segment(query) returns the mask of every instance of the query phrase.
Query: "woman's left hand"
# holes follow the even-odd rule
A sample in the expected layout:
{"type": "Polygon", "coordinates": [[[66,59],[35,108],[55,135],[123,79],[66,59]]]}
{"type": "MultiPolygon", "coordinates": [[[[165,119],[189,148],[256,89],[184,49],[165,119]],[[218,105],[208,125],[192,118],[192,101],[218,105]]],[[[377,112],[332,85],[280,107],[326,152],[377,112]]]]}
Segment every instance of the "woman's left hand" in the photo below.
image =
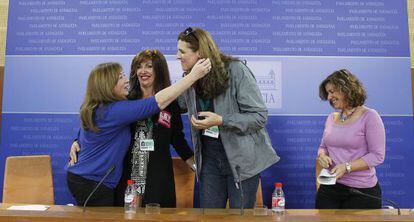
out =
{"type": "Polygon", "coordinates": [[[199,111],[198,116],[204,118],[202,119],[197,119],[193,116],[191,116],[191,123],[195,128],[200,129],[205,129],[209,128],[213,126],[218,126],[222,125],[222,117],[219,115],[215,113],[211,112],[200,112],[199,111]]]}
{"type": "Polygon", "coordinates": [[[336,165],[331,171],[331,175],[332,174],[336,173],[337,177],[336,175],[336,179],[339,179],[340,178],[347,172],[346,169],[345,163],[341,163],[343,164],[336,165]]]}

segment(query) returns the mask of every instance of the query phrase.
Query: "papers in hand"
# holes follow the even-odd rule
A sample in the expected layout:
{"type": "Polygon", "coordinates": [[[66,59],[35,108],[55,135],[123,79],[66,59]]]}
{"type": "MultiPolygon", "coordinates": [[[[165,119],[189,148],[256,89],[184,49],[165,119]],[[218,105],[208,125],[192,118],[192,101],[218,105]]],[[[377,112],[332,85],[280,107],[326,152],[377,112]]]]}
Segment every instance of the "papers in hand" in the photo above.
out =
{"type": "Polygon", "coordinates": [[[47,205],[22,205],[16,206],[14,205],[9,207],[6,209],[11,210],[21,210],[38,211],[45,211],[49,208],[51,207],[47,205]]]}
{"type": "Polygon", "coordinates": [[[336,182],[336,174],[332,174],[326,169],[322,169],[317,179],[319,184],[328,185],[334,185],[336,182]]]}

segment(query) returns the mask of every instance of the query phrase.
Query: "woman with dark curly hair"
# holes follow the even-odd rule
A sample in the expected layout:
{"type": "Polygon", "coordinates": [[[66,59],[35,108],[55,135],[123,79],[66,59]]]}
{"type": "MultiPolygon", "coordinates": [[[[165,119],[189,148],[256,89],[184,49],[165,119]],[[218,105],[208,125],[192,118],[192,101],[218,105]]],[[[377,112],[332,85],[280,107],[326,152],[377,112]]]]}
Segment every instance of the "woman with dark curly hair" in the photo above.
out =
{"type": "Polygon", "coordinates": [[[253,74],[245,64],[237,59],[222,53],[208,32],[199,28],[189,28],[179,34],[178,39],[178,48],[177,57],[185,74],[189,72],[200,58],[209,58],[212,65],[210,73],[196,83],[194,88],[191,88],[184,93],[185,104],[191,116],[191,134],[194,147],[197,172],[200,182],[200,207],[205,208],[225,208],[228,199],[231,208],[239,208],[242,204],[246,208],[252,208],[254,204],[257,190],[260,172],[277,162],[279,159],[274,150],[265,127],[268,112],[253,74]],[[242,184],[244,199],[243,204],[240,199],[240,183],[242,184]]]}
{"type": "MultiPolygon", "coordinates": [[[[170,150],[170,145],[172,145],[180,157],[190,166],[194,164],[193,152],[187,143],[184,135],[182,122],[178,103],[174,101],[162,111],[147,119],[138,121],[131,125],[131,134],[133,136],[129,151],[124,160],[124,168],[123,175],[120,182],[117,187],[117,193],[115,199],[115,206],[123,206],[124,202],[124,193],[127,186],[127,179],[133,179],[139,193],[142,198],[142,206],[148,203],[158,203],[161,207],[176,208],[176,201],[173,166],[170,150]],[[139,144],[142,140],[150,138],[154,140],[154,149],[150,151],[142,151],[139,144]]],[[[133,100],[147,98],[152,96],[163,89],[171,85],[170,76],[166,59],[160,51],[147,49],[140,52],[132,59],[130,73],[130,90],[128,96],[128,100],[133,100]]]]}
{"type": "Polygon", "coordinates": [[[372,209],[381,208],[381,200],[362,196],[350,191],[352,189],[381,198],[381,190],[376,173],[375,167],[382,163],[385,157],[385,131],[383,123],[378,113],[373,109],[364,106],[367,95],[361,82],[352,74],[346,68],[333,73],[324,80],[322,82],[319,87],[319,95],[322,100],[328,100],[331,106],[338,111],[330,114],[326,120],[325,127],[316,163],[316,175],[318,175],[323,168],[330,170],[330,173],[335,174],[337,179],[335,185],[322,185],[317,184],[316,209],[372,209]]]}

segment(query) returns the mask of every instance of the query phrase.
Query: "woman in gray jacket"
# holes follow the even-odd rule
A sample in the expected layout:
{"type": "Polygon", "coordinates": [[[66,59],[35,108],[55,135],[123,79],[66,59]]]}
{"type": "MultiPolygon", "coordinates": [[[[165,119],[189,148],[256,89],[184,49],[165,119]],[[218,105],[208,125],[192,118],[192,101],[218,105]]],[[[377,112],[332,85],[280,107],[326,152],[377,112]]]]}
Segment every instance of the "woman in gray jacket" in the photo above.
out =
{"type": "Polygon", "coordinates": [[[252,72],[246,65],[237,59],[222,53],[208,32],[199,28],[189,28],[178,35],[178,45],[177,58],[180,60],[184,75],[189,72],[199,58],[210,58],[212,66],[210,73],[201,79],[191,88],[184,93],[183,97],[191,119],[191,129],[192,141],[194,146],[197,175],[200,181],[200,208],[225,208],[228,198],[231,208],[237,208],[241,207],[239,181],[242,185],[244,197],[243,206],[251,209],[254,205],[260,172],[277,162],[279,159],[274,150],[265,127],[268,112],[252,72]]]}

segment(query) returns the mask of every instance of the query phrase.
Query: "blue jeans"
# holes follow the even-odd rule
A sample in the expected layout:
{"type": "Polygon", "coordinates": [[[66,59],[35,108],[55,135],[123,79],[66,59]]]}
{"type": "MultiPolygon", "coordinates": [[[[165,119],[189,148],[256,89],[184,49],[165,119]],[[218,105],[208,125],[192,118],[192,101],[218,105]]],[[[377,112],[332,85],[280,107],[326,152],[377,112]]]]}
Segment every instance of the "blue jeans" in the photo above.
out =
{"type": "MultiPolygon", "coordinates": [[[[200,208],[226,208],[227,199],[229,199],[230,208],[240,208],[241,204],[240,189],[237,189],[233,175],[226,155],[224,149],[220,140],[207,139],[203,139],[203,159],[200,180],[200,208]]],[[[256,194],[258,186],[259,174],[243,181],[242,180],[242,185],[244,197],[244,208],[253,208],[256,198],[256,194]]]]}

